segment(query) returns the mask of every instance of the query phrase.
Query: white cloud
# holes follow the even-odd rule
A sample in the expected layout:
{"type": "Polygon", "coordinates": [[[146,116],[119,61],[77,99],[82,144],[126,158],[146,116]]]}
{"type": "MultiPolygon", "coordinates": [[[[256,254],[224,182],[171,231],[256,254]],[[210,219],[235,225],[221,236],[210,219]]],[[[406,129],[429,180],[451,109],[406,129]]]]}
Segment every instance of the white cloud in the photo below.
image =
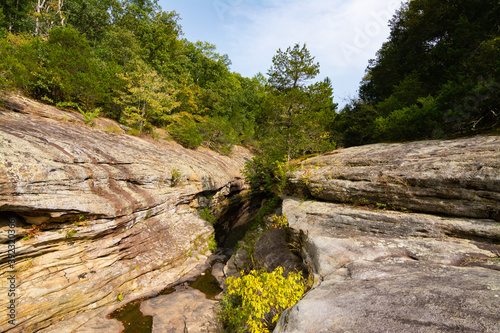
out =
{"type": "MultiPolygon", "coordinates": [[[[266,72],[271,65],[272,57],[278,48],[284,49],[297,43],[306,43],[309,50],[321,64],[321,78],[328,76],[333,80],[337,102],[341,102],[341,97],[354,96],[370,58],[374,58],[377,51],[389,35],[388,21],[400,6],[400,2],[393,0],[350,0],[318,0],[302,1],[298,0],[268,1],[261,0],[260,2],[239,1],[230,3],[226,1],[227,6],[217,13],[224,26],[225,43],[229,43],[223,50],[230,50],[229,55],[233,63],[232,69],[246,76],[252,76],[258,72],[266,72]]],[[[219,5],[225,1],[219,0],[219,5]]]]}

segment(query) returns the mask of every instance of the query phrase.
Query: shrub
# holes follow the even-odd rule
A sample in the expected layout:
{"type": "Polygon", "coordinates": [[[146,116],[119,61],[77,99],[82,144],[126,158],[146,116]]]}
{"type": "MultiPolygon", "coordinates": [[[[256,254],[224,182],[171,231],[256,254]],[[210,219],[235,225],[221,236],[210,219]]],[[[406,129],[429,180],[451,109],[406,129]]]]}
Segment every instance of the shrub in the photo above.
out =
{"type": "Polygon", "coordinates": [[[175,168],[171,170],[171,187],[173,187],[177,186],[180,182],[182,177],[182,173],[177,169],[175,168]]]}
{"type": "Polygon", "coordinates": [[[78,107],[79,112],[82,114],[87,125],[92,126],[96,125],[95,124],[94,119],[99,116],[99,113],[103,110],[99,107],[94,109],[94,111],[84,111],[78,107]]]}
{"type": "Polygon", "coordinates": [[[213,118],[209,118],[204,121],[198,125],[198,129],[203,139],[206,143],[211,149],[220,153],[224,155],[230,155],[232,152],[232,146],[238,143],[237,135],[233,128],[231,123],[227,119],[220,117],[215,117],[213,118]]]}
{"type": "Polygon", "coordinates": [[[271,217],[271,218],[273,222],[271,226],[271,228],[282,229],[284,229],[288,227],[288,221],[286,215],[277,216],[276,213],[275,215],[271,217]]]}
{"type": "Polygon", "coordinates": [[[270,273],[263,271],[258,272],[253,270],[247,275],[238,278],[230,277],[226,280],[227,287],[227,291],[222,301],[220,316],[222,320],[227,326],[230,331],[244,332],[249,331],[253,333],[268,332],[273,328],[280,314],[287,308],[292,306],[299,301],[305,290],[306,285],[302,277],[301,272],[293,273],[289,273],[287,277],[283,276],[283,267],[279,267],[270,273]]]}
{"type": "Polygon", "coordinates": [[[271,192],[272,185],[273,179],[273,166],[268,162],[262,158],[258,157],[254,157],[250,162],[246,162],[244,169],[242,171],[246,182],[250,183],[251,187],[256,190],[262,190],[271,192]]]}
{"type": "Polygon", "coordinates": [[[212,235],[208,240],[208,247],[211,252],[215,251],[217,248],[217,243],[214,237],[214,235],[212,235]]]}
{"type": "Polygon", "coordinates": [[[69,229],[71,230],[67,230],[66,233],[65,237],[67,238],[71,238],[77,234],[75,233],[77,233],[75,229],[69,229]]]}
{"type": "Polygon", "coordinates": [[[210,209],[207,207],[200,211],[200,217],[207,221],[211,224],[213,225],[216,223],[217,219],[212,213],[210,209]]]}
{"type": "Polygon", "coordinates": [[[181,112],[172,116],[171,119],[172,123],[168,126],[168,130],[173,139],[179,143],[186,148],[194,149],[198,147],[203,143],[203,139],[200,133],[199,133],[197,124],[199,120],[198,117],[185,112],[181,112]]]}

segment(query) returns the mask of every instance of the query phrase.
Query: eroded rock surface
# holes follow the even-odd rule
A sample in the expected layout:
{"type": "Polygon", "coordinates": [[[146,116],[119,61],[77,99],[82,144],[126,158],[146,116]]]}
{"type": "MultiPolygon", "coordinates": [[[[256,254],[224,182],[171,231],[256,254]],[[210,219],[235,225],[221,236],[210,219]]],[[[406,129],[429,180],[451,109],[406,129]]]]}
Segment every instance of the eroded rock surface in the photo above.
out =
{"type": "Polygon", "coordinates": [[[145,315],[149,315],[153,316],[153,333],[182,333],[186,332],[199,333],[212,333],[217,332],[220,325],[216,317],[218,307],[216,301],[206,299],[203,293],[195,289],[189,289],[178,291],[170,295],[160,296],[154,298],[146,301],[141,304],[141,312],[145,315]]]}
{"type": "MultiPolygon", "coordinates": [[[[306,234],[305,249],[311,259],[316,276],[316,286],[296,305],[281,318],[278,332],[494,332],[500,330],[500,315],[498,311],[500,304],[500,246],[463,239],[448,237],[438,231],[441,224],[448,230],[449,219],[421,214],[386,212],[371,212],[363,209],[347,208],[337,204],[308,201],[302,202],[298,199],[289,198],[284,201],[283,212],[287,215],[291,227],[303,230],[306,234]],[[407,226],[416,220],[417,229],[407,226]]],[[[490,224],[488,228],[499,242],[500,224],[494,221],[478,221],[478,229],[484,232],[484,225],[490,224]]],[[[454,223],[460,219],[451,219],[454,223]]]]}
{"type": "Polygon", "coordinates": [[[48,332],[92,331],[94,327],[101,327],[106,314],[133,299],[153,294],[179,279],[204,260],[209,253],[207,240],[213,232],[212,225],[200,218],[196,210],[199,201],[206,202],[205,194],[209,194],[213,202],[221,202],[229,195],[246,189],[240,171],[252,154],[240,147],[235,147],[233,156],[227,157],[206,149],[188,150],[174,143],[130,136],[122,133],[118,124],[101,119],[95,128],[87,126],[79,114],[67,112],[20,97],[9,97],[0,110],[0,210],[3,214],[0,218],[0,273],[3,282],[11,270],[8,263],[9,219],[15,216],[16,276],[16,326],[7,323],[7,294],[0,296],[0,331],[19,332],[37,331],[48,332]]]}
{"type": "Polygon", "coordinates": [[[428,141],[399,144],[377,144],[338,150],[326,155],[312,158],[301,163],[301,167],[291,175],[289,193],[313,197],[320,200],[360,205],[381,204],[400,209],[406,209],[418,212],[485,219],[495,219],[500,222],[500,136],[484,136],[464,139],[443,141],[428,141]]]}
{"type": "Polygon", "coordinates": [[[500,327],[500,225],[498,218],[500,187],[500,137],[479,137],[469,139],[389,145],[375,145],[352,148],[330,155],[310,159],[291,176],[289,194],[310,195],[324,202],[288,197],[283,201],[283,212],[287,217],[291,227],[304,232],[304,255],[311,262],[315,275],[315,286],[306,296],[280,318],[276,332],[499,332],[500,327]]]}
{"type": "Polygon", "coordinates": [[[271,228],[263,233],[255,242],[253,255],[255,262],[256,268],[263,268],[270,272],[274,271],[279,266],[283,267],[285,273],[300,271],[307,277],[307,268],[303,263],[302,259],[291,251],[288,244],[290,243],[287,239],[286,231],[283,229],[271,228]]]}

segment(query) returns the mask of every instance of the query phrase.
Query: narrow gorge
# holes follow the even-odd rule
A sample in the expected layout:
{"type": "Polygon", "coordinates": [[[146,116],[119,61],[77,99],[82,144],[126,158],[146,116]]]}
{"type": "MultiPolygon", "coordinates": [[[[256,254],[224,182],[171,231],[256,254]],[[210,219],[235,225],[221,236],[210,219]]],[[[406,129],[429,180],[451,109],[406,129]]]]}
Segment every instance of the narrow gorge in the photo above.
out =
{"type": "MultiPolygon", "coordinates": [[[[12,332],[121,332],[125,326],[108,315],[131,301],[143,298],[140,309],[144,315],[152,316],[153,332],[217,332],[221,329],[214,321],[216,301],[207,302],[204,294],[184,284],[199,275],[214,261],[212,273],[219,281],[237,271],[246,255],[243,247],[225,264],[228,254],[221,254],[219,262],[212,254],[214,236],[219,244],[233,247],[261,206],[264,198],[248,196],[249,188],[240,171],[253,156],[247,149],[236,146],[230,158],[201,147],[190,151],[170,141],[127,135],[116,122],[99,118],[94,127],[87,126],[82,116],[18,96],[7,96],[0,108],[0,269],[1,278],[0,331],[12,332]],[[215,237],[213,225],[199,215],[204,210],[221,214],[215,237]],[[152,298],[169,286],[176,286],[179,292],[152,298]],[[14,298],[15,312],[8,309],[14,298]],[[226,236],[230,229],[238,236],[226,236]],[[14,313],[14,325],[8,321],[14,313]]],[[[292,251],[286,248],[286,237],[275,229],[267,231],[255,241],[252,258],[262,267],[272,269],[284,263],[293,268],[311,270],[312,288],[300,301],[281,316],[274,332],[500,332],[500,136],[482,136],[455,140],[372,145],[338,150],[296,162],[284,182],[281,212],[287,219],[298,246],[292,251]]]]}
{"type": "Polygon", "coordinates": [[[107,319],[107,315],[129,301],[154,294],[184,277],[205,261],[210,254],[209,246],[214,230],[197,212],[203,208],[222,206],[227,198],[247,189],[239,171],[252,156],[245,148],[235,147],[230,158],[206,149],[189,150],[168,141],[147,139],[126,135],[117,123],[103,119],[93,128],[86,125],[81,114],[60,110],[22,97],[10,96],[3,104],[0,114],[0,153],[1,267],[2,290],[0,330],[12,332],[72,332],[121,331],[121,323],[107,319]],[[9,323],[7,278],[15,272],[15,325],[9,323]],[[15,244],[15,255],[9,258],[8,247],[15,244]]]}

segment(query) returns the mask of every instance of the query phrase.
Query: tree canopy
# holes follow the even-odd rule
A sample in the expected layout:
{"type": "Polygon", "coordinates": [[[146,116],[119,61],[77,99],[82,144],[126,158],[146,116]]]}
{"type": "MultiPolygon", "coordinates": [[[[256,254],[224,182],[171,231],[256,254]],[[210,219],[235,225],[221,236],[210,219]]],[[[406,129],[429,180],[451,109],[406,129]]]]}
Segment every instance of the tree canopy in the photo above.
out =
{"type": "Polygon", "coordinates": [[[100,114],[119,121],[136,134],[155,133],[155,128],[164,128],[170,137],[190,149],[203,145],[229,155],[233,144],[244,144],[253,147],[256,152],[268,155],[268,160],[296,157],[301,154],[321,151],[335,146],[328,132],[336,107],[333,103],[331,81],[310,83],[319,74],[319,65],[310,54],[306,46],[297,44],[284,51],[278,50],[273,58],[268,81],[261,73],[249,79],[231,71],[231,62],[227,55],[219,55],[215,45],[203,41],[192,42],[183,38],[179,15],[174,11],[163,11],[154,0],[41,0],[7,0],[0,7],[0,54],[3,60],[0,64],[0,88],[17,90],[44,102],[76,109],[87,114],[100,114]]]}
{"type": "Polygon", "coordinates": [[[390,22],[391,31],[389,39],[378,52],[376,59],[371,60],[360,88],[359,99],[354,101],[342,111],[335,126],[339,140],[348,146],[380,141],[394,141],[435,138],[484,132],[499,129],[500,51],[500,4],[493,0],[448,1],[426,0],[411,0],[404,4],[390,22]]]}
{"type": "Polygon", "coordinates": [[[332,81],[327,77],[319,78],[320,66],[305,44],[296,43],[285,50],[278,49],[270,61],[267,77],[261,74],[248,78],[231,71],[230,57],[218,53],[215,45],[202,41],[192,42],[183,38],[179,13],[161,10],[156,0],[5,0],[0,7],[0,90],[13,89],[44,102],[75,109],[87,114],[100,114],[121,122],[131,133],[156,135],[156,128],[164,128],[165,139],[173,139],[186,147],[196,148],[202,145],[229,155],[234,144],[242,144],[253,148],[259,157],[249,169],[256,168],[268,175],[275,162],[334,149],[337,144],[348,146],[384,141],[404,141],[498,132],[500,121],[500,4],[495,0],[411,0],[405,3],[389,22],[391,29],[390,37],[369,63],[360,87],[359,97],[339,111],[333,100],[332,81]]]}

